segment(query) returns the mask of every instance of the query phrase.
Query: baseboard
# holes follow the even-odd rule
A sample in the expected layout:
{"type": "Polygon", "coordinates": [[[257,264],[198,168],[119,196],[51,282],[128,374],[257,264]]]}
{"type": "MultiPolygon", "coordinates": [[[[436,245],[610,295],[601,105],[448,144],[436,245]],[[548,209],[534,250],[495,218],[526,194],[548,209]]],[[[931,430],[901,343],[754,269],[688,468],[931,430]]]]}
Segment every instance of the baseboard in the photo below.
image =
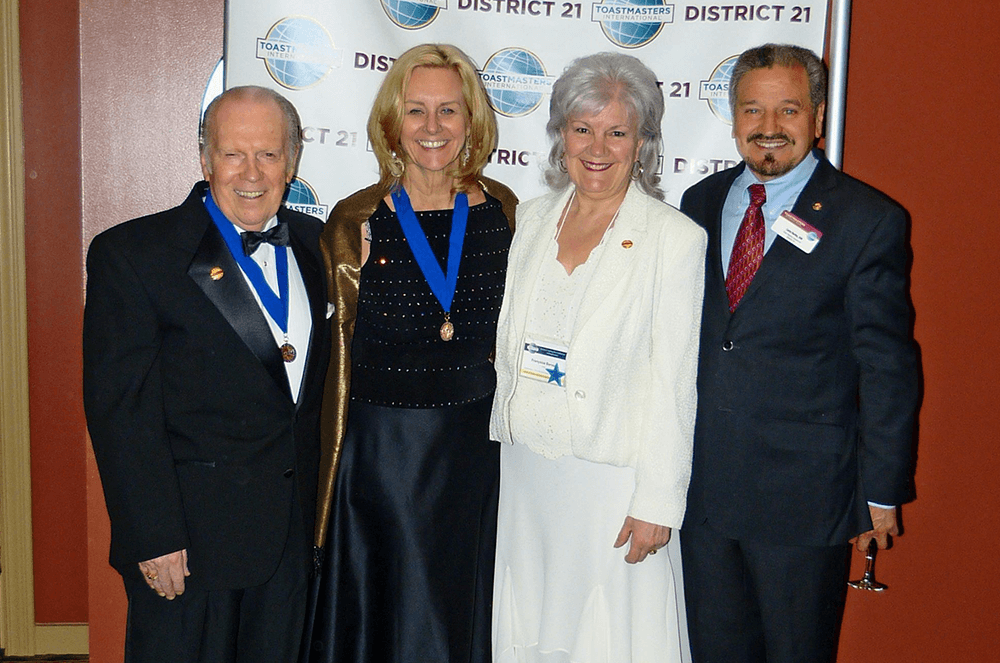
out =
{"type": "Polygon", "coordinates": [[[89,654],[89,629],[88,624],[35,624],[35,653],[39,655],[50,654],[89,654]]]}

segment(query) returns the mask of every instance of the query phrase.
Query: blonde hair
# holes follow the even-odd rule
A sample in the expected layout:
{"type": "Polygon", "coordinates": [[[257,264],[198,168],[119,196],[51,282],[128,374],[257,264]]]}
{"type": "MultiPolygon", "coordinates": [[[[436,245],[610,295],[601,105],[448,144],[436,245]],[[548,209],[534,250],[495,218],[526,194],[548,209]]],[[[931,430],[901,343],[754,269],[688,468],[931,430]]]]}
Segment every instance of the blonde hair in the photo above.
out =
{"type": "Polygon", "coordinates": [[[380,174],[379,184],[388,187],[395,185],[402,176],[408,156],[402,148],[400,141],[404,110],[404,95],[412,73],[418,66],[448,68],[457,73],[461,81],[462,93],[468,114],[468,135],[466,142],[469,159],[459,158],[450,174],[454,181],[454,191],[472,191],[497,143],[497,128],[495,115],[489,104],[474,64],[464,52],[451,44],[422,44],[408,50],[397,59],[387,74],[376,96],[368,121],[368,137],[378,162],[380,174]]]}

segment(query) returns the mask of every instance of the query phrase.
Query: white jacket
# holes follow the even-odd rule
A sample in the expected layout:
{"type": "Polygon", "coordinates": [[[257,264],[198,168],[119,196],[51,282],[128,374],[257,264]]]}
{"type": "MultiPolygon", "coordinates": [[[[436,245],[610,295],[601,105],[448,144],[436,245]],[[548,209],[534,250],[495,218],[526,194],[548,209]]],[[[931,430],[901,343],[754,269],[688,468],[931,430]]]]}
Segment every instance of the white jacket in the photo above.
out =
{"type": "MultiPolygon", "coordinates": [[[[636,469],[636,485],[628,515],[647,522],[674,527],[682,524],[691,469],[692,444],[696,406],[696,380],[706,248],[706,233],[675,208],[647,196],[632,185],[626,195],[581,304],[568,346],[565,395],[568,401],[571,445],[576,458],[636,469]]],[[[530,295],[548,243],[573,187],[565,191],[546,195],[518,205],[515,233],[509,256],[505,295],[500,314],[496,354],[497,388],[491,413],[491,439],[512,443],[509,407],[516,385],[530,295]]]]}

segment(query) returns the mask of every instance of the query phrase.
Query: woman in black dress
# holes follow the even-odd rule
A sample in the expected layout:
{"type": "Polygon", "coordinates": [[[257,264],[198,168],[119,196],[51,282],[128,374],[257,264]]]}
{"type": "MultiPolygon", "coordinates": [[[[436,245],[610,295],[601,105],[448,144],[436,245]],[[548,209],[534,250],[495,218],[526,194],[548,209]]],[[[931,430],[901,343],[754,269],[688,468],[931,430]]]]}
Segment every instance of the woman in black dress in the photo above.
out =
{"type": "Polygon", "coordinates": [[[334,324],[333,356],[324,399],[323,464],[317,537],[326,553],[310,645],[311,663],[488,663],[490,656],[490,617],[499,467],[498,447],[488,439],[488,423],[496,376],[491,361],[516,199],[508,188],[480,175],[496,143],[496,122],[471,61],[454,46],[427,43],[407,51],[394,63],[381,87],[368,122],[368,135],[380,167],[380,181],[340,202],[332,212],[322,238],[334,324]]]}

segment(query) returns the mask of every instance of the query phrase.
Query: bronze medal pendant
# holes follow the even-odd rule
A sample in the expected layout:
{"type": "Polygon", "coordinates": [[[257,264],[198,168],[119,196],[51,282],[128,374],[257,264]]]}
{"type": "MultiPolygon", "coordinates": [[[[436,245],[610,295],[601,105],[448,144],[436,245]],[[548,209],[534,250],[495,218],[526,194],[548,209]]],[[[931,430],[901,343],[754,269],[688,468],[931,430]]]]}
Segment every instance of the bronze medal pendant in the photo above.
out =
{"type": "Polygon", "coordinates": [[[454,325],[450,320],[450,311],[457,288],[457,282],[469,211],[468,198],[465,193],[460,192],[455,195],[448,245],[447,269],[443,268],[433,251],[422,228],[405,189],[401,187],[391,194],[400,227],[410,247],[414,258],[432,293],[440,304],[444,312],[444,321],[439,330],[439,335],[443,342],[452,341],[455,333],[454,325]]]}
{"type": "Polygon", "coordinates": [[[287,363],[293,362],[297,355],[295,348],[291,344],[286,342],[279,349],[281,353],[283,360],[287,363]]]}
{"type": "Polygon", "coordinates": [[[446,342],[452,340],[454,336],[454,325],[450,321],[450,315],[446,313],[444,322],[441,326],[439,332],[441,339],[446,342]]]}

